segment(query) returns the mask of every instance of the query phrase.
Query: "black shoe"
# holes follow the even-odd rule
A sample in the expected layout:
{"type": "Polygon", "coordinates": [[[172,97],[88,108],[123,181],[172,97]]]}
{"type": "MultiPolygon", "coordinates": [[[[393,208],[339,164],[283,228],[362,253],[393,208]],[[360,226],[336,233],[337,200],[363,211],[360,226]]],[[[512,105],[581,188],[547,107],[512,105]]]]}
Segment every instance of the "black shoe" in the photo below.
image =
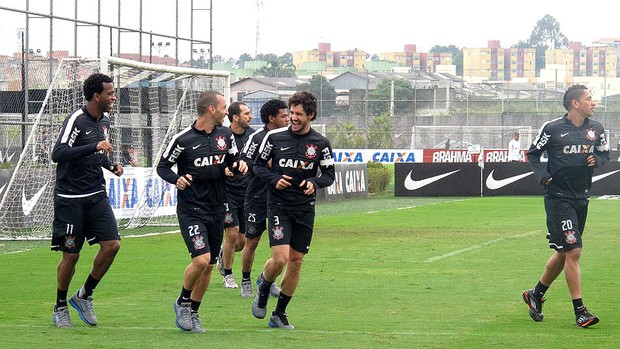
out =
{"type": "Polygon", "coordinates": [[[584,306],[583,309],[577,312],[576,315],[576,325],[581,328],[586,328],[596,324],[601,320],[596,316],[597,315],[591,314],[584,306]]]}
{"type": "Polygon", "coordinates": [[[522,295],[524,301],[527,305],[529,309],[530,316],[534,321],[539,322],[543,321],[544,315],[542,311],[542,307],[545,300],[544,298],[539,298],[533,295],[533,290],[525,290],[522,295]]]}

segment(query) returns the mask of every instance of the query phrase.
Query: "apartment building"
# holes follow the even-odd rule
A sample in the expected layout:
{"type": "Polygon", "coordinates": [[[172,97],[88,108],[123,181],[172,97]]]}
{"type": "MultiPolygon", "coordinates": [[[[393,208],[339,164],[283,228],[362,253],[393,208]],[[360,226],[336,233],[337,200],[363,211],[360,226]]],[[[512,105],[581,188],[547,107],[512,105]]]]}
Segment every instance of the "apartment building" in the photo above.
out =
{"type": "Polygon", "coordinates": [[[360,71],[364,71],[364,64],[369,55],[368,53],[357,49],[342,51],[331,51],[331,43],[319,43],[318,49],[307,51],[297,51],[292,53],[293,59],[293,63],[298,70],[306,69],[305,65],[315,65],[319,62],[324,62],[326,71],[334,68],[347,68],[352,67],[360,71]]]}
{"type": "Polygon", "coordinates": [[[520,78],[528,80],[535,78],[536,74],[536,52],[535,48],[502,48],[500,44],[499,40],[490,40],[487,47],[482,48],[463,48],[463,77],[470,80],[505,81],[520,78]]]}
{"type": "Polygon", "coordinates": [[[557,65],[564,66],[566,71],[566,76],[581,77],[619,77],[618,64],[618,51],[612,46],[605,43],[595,43],[587,47],[578,42],[570,42],[568,48],[546,50],[545,55],[545,64],[548,65],[552,64],[557,65]]]}
{"type": "Polygon", "coordinates": [[[435,53],[417,52],[417,47],[413,44],[406,44],[403,52],[388,52],[379,54],[379,59],[385,61],[396,63],[400,66],[411,68],[411,71],[432,72],[437,72],[437,65],[453,65],[452,53],[435,53]]]}

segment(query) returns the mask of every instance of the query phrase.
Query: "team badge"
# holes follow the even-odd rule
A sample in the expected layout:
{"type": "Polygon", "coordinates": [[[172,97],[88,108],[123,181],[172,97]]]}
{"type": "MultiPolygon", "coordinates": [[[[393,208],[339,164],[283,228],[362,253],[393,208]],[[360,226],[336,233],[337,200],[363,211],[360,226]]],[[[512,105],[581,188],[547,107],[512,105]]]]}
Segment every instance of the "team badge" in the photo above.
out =
{"type": "Polygon", "coordinates": [[[227,149],[227,146],[226,141],[224,136],[219,136],[217,137],[216,138],[216,145],[219,150],[223,150],[227,149]]]}
{"type": "Polygon", "coordinates": [[[283,227],[278,226],[273,228],[273,238],[276,240],[280,240],[284,238],[283,227]]]}
{"type": "Polygon", "coordinates": [[[249,224],[246,224],[246,234],[248,235],[252,235],[256,234],[256,228],[255,224],[251,223],[247,223],[249,224]]]}
{"type": "Polygon", "coordinates": [[[574,232],[576,231],[570,230],[565,233],[564,232],[565,237],[565,241],[569,244],[573,244],[577,242],[576,233],[574,232]]]}
{"type": "Polygon", "coordinates": [[[195,250],[199,250],[205,248],[205,243],[202,236],[195,236],[192,240],[194,244],[194,248],[195,250]]]}
{"type": "Polygon", "coordinates": [[[596,134],[595,130],[590,128],[586,130],[586,137],[589,139],[587,140],[594,141],[596,138],[596,134]]]}
{"type": "Polygon", "coordinates": [[[69,235],[65,236],[65,247],[69,249],[74,248],[75,248],[76,244],[75,243],[75,237],[72,235],[69,235]]]}
{"type": "Polygon", "coordinates": [[[317,149],[318,147],[312,144],[308,144],[307,146],[306,144],[306,151],[305,156],[310,159],[312,159],[316,157],[317,155],[317,149]]]}
{"type": "Polygon", "coordinates": [[[225,220],[225,223],[229,224],[233,222],[233,220],[232,213],[230,212],[226,212],[224,220],[225,220]]]}

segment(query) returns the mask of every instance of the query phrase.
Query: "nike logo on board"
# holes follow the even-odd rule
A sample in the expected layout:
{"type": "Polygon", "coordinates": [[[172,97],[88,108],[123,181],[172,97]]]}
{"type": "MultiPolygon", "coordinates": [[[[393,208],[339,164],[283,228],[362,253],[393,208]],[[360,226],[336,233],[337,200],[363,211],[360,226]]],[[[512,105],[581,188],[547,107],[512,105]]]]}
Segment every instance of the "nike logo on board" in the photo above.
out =
{"type": "Polygon", "coordinates": [[[595,176],[592,177],[592,183],[596,182],[597,181],[605,178],[614,174],[618,172],[620,172],[620,170],[616,170],[614,171],[613,171],[606,173],[595,176]]]}
{"type": "Polygon", "coordinates": [[[492,190],[496,190],[508,185],[532,174],[534,172],[530,172],[498,180],[493,177],[494,171],[493,169],[486,180],[486,187],[492,190]]]}
{"type": "Polygon", "coordinates": [[[23,188],[22,195],[22,206],[23,212],[25,216],[28,216],[31,212],[44,192],[47,186],[47,184],[45,184],[42,188],[33,195],[31,199],[26,199],[25,191],[25,187],[23,188]]]}
{"type": "Polygon", "coordinates": [[[413,170],[411,170],[405,179],[404,184],[405,188],[409,190],[416,190],[442,179],[450,175],[460,171],[460,169],[446,173],[420,180],[413,180],[411,177],[413,170]]]}

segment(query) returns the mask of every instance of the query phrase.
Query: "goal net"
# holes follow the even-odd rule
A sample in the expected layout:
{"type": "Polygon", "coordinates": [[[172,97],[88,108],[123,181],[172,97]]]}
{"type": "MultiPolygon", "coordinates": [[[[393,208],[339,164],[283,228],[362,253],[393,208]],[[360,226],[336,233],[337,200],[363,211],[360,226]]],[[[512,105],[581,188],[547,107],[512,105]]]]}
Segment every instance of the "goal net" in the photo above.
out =
{"type": "Polygon", "coordinates": [[[110,115],[111,125],[109,139],[115,149],[111,157],[113,162],[123,164],[125,174],[119,178],[104,170],[109,199],[120,228],[132,228],[147,225],[176,225],[176,188],[159,178],[156,173],[156,167],[163,151],[172,136],[192,123],[196,115],[196,101],[201,93],[208,90],[220,91],[229,101],[230,91],[229,72],[150,64],[112,57],[99,60],[63,60],[53,78],[42,106],[30,130],[27,141],[10,180],[0,195],[0,239],[42,239],[51,237],[53,214],[53,192],[57,165],[51,161],[51,150],[64,120],[68,114],[84,105],[82,83],[91,73],[100,72],[110,75],[114,80],[117,97],[114,109],[110,115]]]}

